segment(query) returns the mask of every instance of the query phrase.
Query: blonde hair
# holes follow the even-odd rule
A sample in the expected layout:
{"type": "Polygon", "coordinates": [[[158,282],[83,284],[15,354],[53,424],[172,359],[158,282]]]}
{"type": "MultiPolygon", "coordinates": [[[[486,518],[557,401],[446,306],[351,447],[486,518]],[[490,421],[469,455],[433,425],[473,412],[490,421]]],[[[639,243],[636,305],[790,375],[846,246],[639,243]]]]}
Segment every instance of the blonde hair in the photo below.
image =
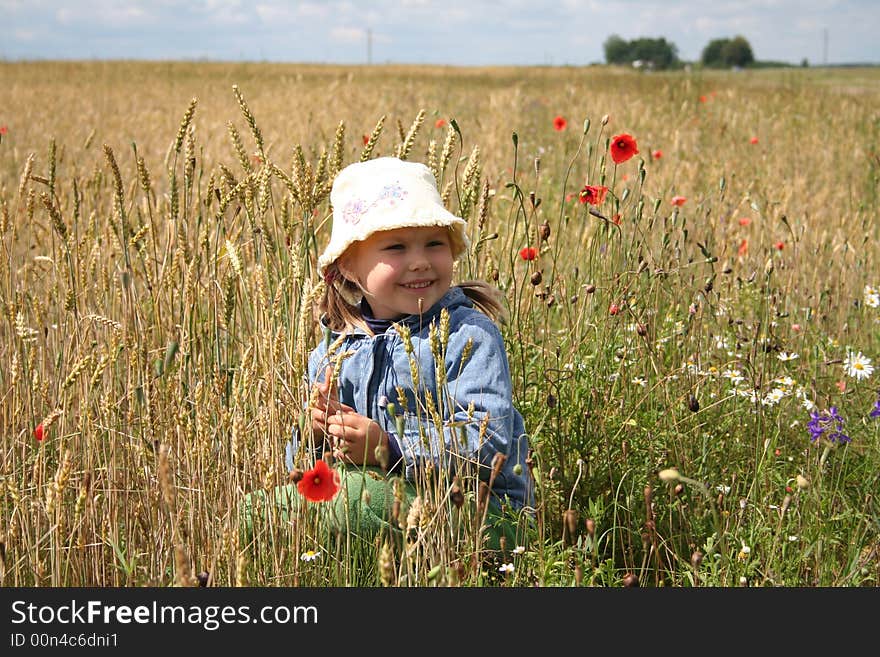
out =
{"type": "MultiPolygon", "coordinates": [[[[362,293],[358,284],[344,277],[338,266],[338,259],[324,268],[325,291],[318,305],[319,315],[332,331],[342,332],[356,327],[373,334],[363,317],[358,304],[362,293]]],[[[503,300],[503,295],[499,289],[482,280],[466,280],[452,287],[459,287],[473,303],[475,307],[499,324],[507,321],[507,313],[503,300]]],[[[466,249],[462,231],[449,227],[449,231],[453,258],[457,259],[466,249]]]]}

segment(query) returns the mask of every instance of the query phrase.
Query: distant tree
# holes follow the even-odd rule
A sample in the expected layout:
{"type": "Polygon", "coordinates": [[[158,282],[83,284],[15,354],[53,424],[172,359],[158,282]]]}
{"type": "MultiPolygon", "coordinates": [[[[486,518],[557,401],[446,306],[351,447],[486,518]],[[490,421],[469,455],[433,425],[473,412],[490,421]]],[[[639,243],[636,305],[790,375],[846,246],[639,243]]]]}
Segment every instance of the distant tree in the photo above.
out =
{"type": "Polygon", "coordinates": [[[732,39],[724,38],[711,40],[703,50],[701,56],[701,61],[704,66],[718,68],[724,68],[736,66],[741,67],[749,66],[755,62],[753,51],[748,41],[742,36],[737,36],[732,39]]]}
{"type": "Polygon", "coordinates": [[[630,44],[615,33],[607,38],[603,46],[607,64],[628,64],[635,58],[630,56],[630,44]]]}
{"type": "Polygon", "coordinates": [[[629,42],[616,35],[611,35],[604,43],[604,47],[606,62],[610,64],[630,64],[638,60],[644,64],[656,69],[665,69],[678,63],[677,47],[663,38],[640,38],[629,42]]]}
{"type": "Polygon", "coordinates": [[[707,44],[703,50],[701,56],[701,62],[704,66],[711,67],[723,67],[722,53],[725,46],[729,41],[729,39],[714,39],[707,44]]]}
{"type": "Polygon", "coordinates": [[[748,41],[742,36],[737,36],[726,43],[722,50],[722,58],[725,62],[727,66],[732,66],[745,67],[755,62],[755,60],[752,49],[748,41]]]}
{"type": "Polygon", "coordinates": [[[669,43],[663,38],[651,39],[653,38],[641,38],[630,42],[630,49],[634,59],[638,59],[646,62],[650,62],[654,69],[666,69],[678,62],[677,48],[673,44],[669,43]]]}

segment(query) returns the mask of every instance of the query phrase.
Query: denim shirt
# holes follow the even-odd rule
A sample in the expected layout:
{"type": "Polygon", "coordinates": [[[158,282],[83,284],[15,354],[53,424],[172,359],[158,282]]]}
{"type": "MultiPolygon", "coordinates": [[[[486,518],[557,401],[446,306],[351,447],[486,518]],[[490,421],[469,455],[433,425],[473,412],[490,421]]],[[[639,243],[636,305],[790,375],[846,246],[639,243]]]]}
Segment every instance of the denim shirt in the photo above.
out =
{"type": "MultiPolygon", "coordinates": [[[[511,376],[503,338],[495,322],[477,308],[459,287],[452,287],[433,307],[421,315],[408,316],[399,322],[410,329],[411,353],[407,353],[404,341],[394,325],[383,333],[373,336],[360,329],[351,330],[328,358],[326,349],[340,337],[335,332],[310,353],[307,375],[311,384],[324,380],[327,366],[336,362],[338,354],[348,352],[339,366],[338,396],[341,402],[376,421],[389,436],[391,455],[401,459],[405,477],[414,480],[419,469],[429,462],[448,472],[468,472],[475,468],[481,480],[489,482],[494,457],[499,453],[507,457],[493,482],[492,495],[494,504],[505,503],[515,509],[534,505],[534,489],[526,462],[529,446],[522,416],[513,405],[511,376]],[[444,307],[449,313],[448,340],[443,358],[446,384],[439,386],[428,331],[433,323],[439,328],[441,311],[444,307]],[[387,401],[394,402],[404,421],[402,435],[387,409],[387,401]],[[440,428],[427,411],[425,391],[429,391],[442,422],[440,428]],[[419,380],[417,396],[411,373],[411,357],[419,380]],[[405,409],[398,399],[398,385],[406,392],[405,409]],[[513,470],[518,463],[520,475],[513,470]]],[[[285,459],[291,470],[299,442],[295,431],[285,459]]]]}

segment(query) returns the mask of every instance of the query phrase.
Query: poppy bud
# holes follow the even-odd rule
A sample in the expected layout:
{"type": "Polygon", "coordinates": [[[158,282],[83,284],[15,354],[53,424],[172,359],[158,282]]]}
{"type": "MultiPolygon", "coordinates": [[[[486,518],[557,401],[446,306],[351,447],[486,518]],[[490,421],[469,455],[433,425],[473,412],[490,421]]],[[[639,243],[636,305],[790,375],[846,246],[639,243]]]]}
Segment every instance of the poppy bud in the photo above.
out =
{"type": "Polygon", "coordinates": [[[288,479],[290,483],[298,483],[303,477],[303,471],[298,468],[295,468],[289,472],[288,479]]]}
{"type": "Polygon", "coordinates": [[[539,226],[539,234],[542,240],[548,240],[551,234],[551,229],[548,223],[546,221],[539,226]]]}
{"type": "Polygon", "coordinates": [[[694,569],[698,569],[703,561],[703,553],[698,550],[693,552],[691,559],[691,564],[694,569]]]}
{"type": "Polygon", "coordinates": [[[499,474],[507,458],[505,454],[498,452],[493,457],[491,465],[492,465],[492,476],[496,478],[499,474]]]}
{"type": "Polygon", "coordinates": [[[623,586],[627,588],[636,588],[640,586],[638,576],[632,573],[628,573],[623,579],[623,586]]]}
{"type": "Polygon", "coordinates": [[[695,413],[699,411],[700,407],[699,403],[697,399],[694,395],[690,395],[688,401],[688,406],[691,411],[695,413]]]}
{"type": "Polygon", "coordinates": [[[491,273],[491,277],[493,281],[493,282],[497,282],[499,279],[499,270],[496,268],[494,268],[491,273]]]}
{"type": "Polygon", "coordinates": [[[577,512],[572,509],[569,509],[564,512],[564,521],[565,527],[569,540],[573,541],[577,533],[577,512]]]}
{"type": "Polygon", "coordinates": [[[551,294],[547,299],[546,303],[548,307],[552,307],[555,303],[555,296],[551,294]]]}
{"type": "Polygon", "coordinates": [[[540,271],[536,271],[531,275],[530,279],[531,285],[535,286],[539,285],[542,281],[542,274],[540,271]]]}
{"type": "Polygon", "coordinates": [[[513,473],[518,476],[522,475],[523,469],[522,465],[518,463],[513,466],[513,473]]]}
{"type": "Polygon", "coordinates": [[[679,484],[677,484],[673,490],[674,494],[676,497],[682,494],[684,487],[680,482],[679,484]]]}
{"type": "Polygon", "coordinates": [[[198,582],[199,587],[206,587],[208,583],[210,575],[207,571],[203,571],[198,573],[196,577],[198,582]]]}
{"type": "Polygon", "coordinates": [[[616,303],[611,303],[609,307],[609,314],[613,316],[618,314],[620,311],[620,306],[616,303]]]}
{"type": "Polygon", "coordinates": [[[457,483],[453,483],[450,492],[450,500],[456,507],[460,509],[463,505],[465,500],[461,489],[457,483]]]}
{"type": "Polygon", "coordinates": [[[584,289],[587,294],[593,294],[596,290],[596,286],[592,284],[587,284],[584,289]]]}
{"type": "Polygon", "coordinates": [[[595,522],[593,518],[589,518],[585,520],[585,526],[588,536],[592,538],[595,533],[595,522]]]}
{"type": "Polygon", "coordinates": [[[557,404],[557,400],[554,395],[550,394],[548,394],[546,400],[546,404],[548,408],[555,408],[557,404]]]}
{"type": "Polygon", "coordinates": [[[639,336],[646,336],[648,332],[647,327],[646,325],[642,323],[638,323],[636,326],[636,331],[639,336]]]}

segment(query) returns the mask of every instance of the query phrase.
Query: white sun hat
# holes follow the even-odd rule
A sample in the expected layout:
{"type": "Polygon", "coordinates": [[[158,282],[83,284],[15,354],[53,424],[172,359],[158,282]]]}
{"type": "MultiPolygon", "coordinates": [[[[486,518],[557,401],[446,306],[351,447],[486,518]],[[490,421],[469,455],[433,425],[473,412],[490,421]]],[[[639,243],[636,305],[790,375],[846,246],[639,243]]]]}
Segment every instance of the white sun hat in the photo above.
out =
{"type": "Polygon", "coordinates": [[[366,239],[375,232],[405,227],[448,226],[454,229],[465,247],[469,243],[465,234],[465,221],[444,208],[432,171],[424,164],[404,161],[394,157],[382,157],[349,165],[340,171],[334,180],[330,197],[333,213],[331,239],[317,261],[321,271],[338,259],[352,243],[366,239]]]}

